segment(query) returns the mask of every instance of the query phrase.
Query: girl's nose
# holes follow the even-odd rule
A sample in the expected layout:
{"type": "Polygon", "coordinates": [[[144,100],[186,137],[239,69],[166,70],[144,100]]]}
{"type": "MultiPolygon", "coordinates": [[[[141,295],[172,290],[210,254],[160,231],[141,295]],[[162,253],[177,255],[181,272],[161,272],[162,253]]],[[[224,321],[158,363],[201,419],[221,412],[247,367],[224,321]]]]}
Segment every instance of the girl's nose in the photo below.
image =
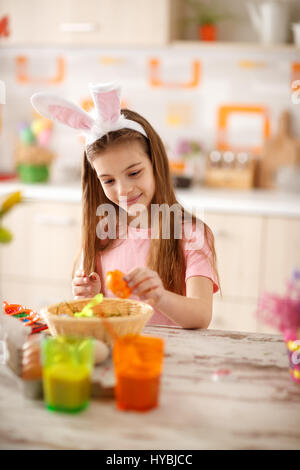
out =
{"type": "Polygon", "coordinates": [[[120,182],[118,186],[118,192],[119,198],[126,198],[127,196],[131,191],[132,187],[132,185],[125,182],[120,182]]]}

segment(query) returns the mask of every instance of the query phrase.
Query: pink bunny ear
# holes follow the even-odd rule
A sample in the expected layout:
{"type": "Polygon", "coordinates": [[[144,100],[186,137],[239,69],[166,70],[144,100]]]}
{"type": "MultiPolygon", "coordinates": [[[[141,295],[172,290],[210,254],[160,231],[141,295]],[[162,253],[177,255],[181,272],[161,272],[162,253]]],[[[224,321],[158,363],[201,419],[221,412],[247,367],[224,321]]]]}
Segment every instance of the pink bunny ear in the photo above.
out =
{"type": "Polygon", "coordinates": [[[90,115],[73,103],[53,94],[49,93],[40,92],[34,94],[31,98],[32,105],[37,112],[43,116],[49,119],[55,120],[75,129],[88,130],[92,128],[94,121],[90,115]]]}
{"type": "Polygon", "coordinates": [[[115,82],[105,84],[97,85],[89,85],[90,90],[94,103],[98,116],[100,116],[103,122],[109,123],[107,122],[113,123],[117,122],[120,117],[121,99],[120,101],[121,87],[115,82]]]}

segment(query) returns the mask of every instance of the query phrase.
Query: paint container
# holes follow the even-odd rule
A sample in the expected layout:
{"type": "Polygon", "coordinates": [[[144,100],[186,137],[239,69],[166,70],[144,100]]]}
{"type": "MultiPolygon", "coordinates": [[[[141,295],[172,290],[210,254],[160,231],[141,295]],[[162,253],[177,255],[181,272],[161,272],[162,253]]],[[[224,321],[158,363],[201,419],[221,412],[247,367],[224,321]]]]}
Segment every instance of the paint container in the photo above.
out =
{"type": "Polygon", "coordinates": [[[54,411],[61,411],[74,413],[86,408],[89,402],[91,390],[91,375],[94,363],[94,340],[91,338],[60,336],[45,339],[42,344],[43,385],[45,402],[48,409],[54,411]]]}
{"type": "Polygon", "coordinates": [[[160,381],[162,370],[164,347],[164,343],[162,339],[154,337],[138,336],[124,336],[116,340],[114,344],[113,357],[116,379],[115,395],[117,407],[121,410],[148,411],[158,406],[160,386],[160,381]]]}

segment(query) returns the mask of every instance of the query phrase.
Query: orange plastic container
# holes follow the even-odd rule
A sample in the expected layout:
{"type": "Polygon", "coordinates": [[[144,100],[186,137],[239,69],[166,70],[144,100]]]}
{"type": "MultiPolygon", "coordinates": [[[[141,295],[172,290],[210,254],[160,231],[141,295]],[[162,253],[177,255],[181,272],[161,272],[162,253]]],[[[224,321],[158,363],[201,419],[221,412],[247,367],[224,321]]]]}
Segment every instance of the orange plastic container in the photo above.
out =
{"type": "Polygon", "coordinates": [[[122,410],[146,411],[158,406],[160,385],[160,379],[162,371],[163,356],[164,350],[164,343],[162,339],[154,337],[136,336],[123,336],[117,339],[114,344],[113,356],[116,379],[116,383],[115,392],[117,407],[122,410]]]}

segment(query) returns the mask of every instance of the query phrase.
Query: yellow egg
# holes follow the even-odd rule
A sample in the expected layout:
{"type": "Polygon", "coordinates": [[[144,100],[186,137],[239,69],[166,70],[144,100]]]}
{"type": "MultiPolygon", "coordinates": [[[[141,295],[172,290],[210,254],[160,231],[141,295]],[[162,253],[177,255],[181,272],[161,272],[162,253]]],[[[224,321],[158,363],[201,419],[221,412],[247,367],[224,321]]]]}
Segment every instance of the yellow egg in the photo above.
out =
{"type": "Polygon", "coordinates": [[[296,350],[300,349],[298,344],[296,342],[289,340],[287,344],[288,349],[291,351],[298,351],[296,350]]]}
{"type": "Polygon", "coordinates": [[[31,125],[31,129],[33,133],[33,134],[37,136],[39,133],[45,129],[45,124],[44,120],[40,119],[34,119],[31,125]]]}
{"type": "Polygon", "coordinates": [[[300,379],[300,370],[294,369],[296,370],[292,370],[291,373],[293,374],[294,378],[299,379],[300,379]]]}

